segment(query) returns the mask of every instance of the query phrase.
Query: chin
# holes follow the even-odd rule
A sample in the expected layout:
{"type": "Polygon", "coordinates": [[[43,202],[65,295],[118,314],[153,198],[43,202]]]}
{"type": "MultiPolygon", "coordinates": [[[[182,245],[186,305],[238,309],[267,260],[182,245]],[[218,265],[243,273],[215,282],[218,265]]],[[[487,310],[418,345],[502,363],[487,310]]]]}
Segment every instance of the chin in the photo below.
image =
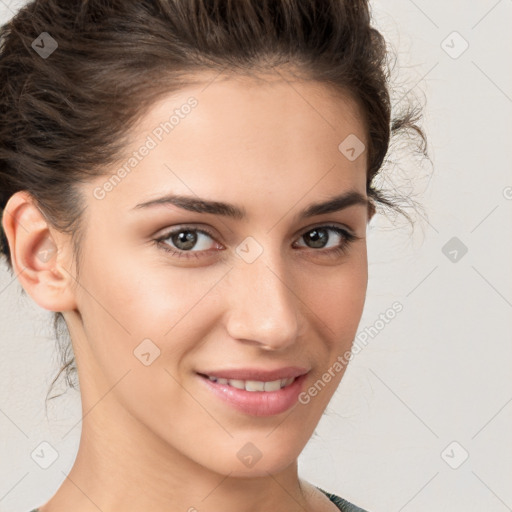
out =
{"type": "Polygon", "coordinates": [[[288,446],[286,450],[283,450],[283,446],[275,446],[270,442],[261,441],[255,440],[254,444],[249,441],[241,443],[235,440],[236,448],[232,450],[228,447],[218,449],[211,453],[211,460],[204,461],[205,466],[218,473],[235,477],[246,478],[264,477],[273,474],[279,473],[283,471],[291,465],[295,463],[303,447],[297,446],[288,446]],[[222,454],[219,450],[223,450],[222,454]]]}

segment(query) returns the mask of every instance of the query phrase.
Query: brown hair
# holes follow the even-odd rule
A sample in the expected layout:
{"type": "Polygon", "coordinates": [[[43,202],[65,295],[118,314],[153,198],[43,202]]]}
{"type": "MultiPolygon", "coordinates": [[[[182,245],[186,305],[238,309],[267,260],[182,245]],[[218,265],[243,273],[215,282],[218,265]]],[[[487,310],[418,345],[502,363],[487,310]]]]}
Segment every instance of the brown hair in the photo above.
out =
{"type": "MultiPolygon", "coordinates": [[[[306,77],[328,84],[356,99],[362,109],[367,132],[367,194],[376,204],[404,213],[396,198],[388,197],[373,185],[385,161],[391,139],[400,133],[407,134],[408,144],[427,158],[425,134],[417,124],[421,116],[420,107],[408,106],[393,118],[388,86],[390,71],[385,39],[371,24],[369,0],[36,0],[28,4],[0,29],[0,208],[4,209],[10,196],[20,190],[28,190],[49,222],[57,229],[71,234],[78,273],[84,202],[79,193],[79,183],[105,173],[105,167],[119,159],[129,131],[152,103],[162,96],[191,82],[194,71],[225,70],[235,73],[255,73],[290,64],[306,77]],[[59,44],[54,52],[45,57],[36,52],[33,43],[44,31],[59,44]]],[[[63,314],[58,312],[54,316],[54,326],[63,365],[52,385],[65,370],[67,383],[74,387],[69,375],[76,371],[71,343],[61,339],[63,314]]],[[[5,234],[0,228],[1,251],[12,273],[12,264],[5,234]]]]}

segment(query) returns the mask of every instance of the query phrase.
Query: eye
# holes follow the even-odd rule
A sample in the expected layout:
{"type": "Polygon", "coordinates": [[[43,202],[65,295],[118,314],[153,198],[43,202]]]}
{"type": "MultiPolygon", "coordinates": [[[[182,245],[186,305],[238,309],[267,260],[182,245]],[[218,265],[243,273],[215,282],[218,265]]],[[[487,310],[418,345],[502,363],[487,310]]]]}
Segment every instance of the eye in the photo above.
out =
{"type": "MultiPolygon", "coordinates": [[[[207,230],[184,226],[167,233],[161,237],[155,239],[155,242],[164,250],[179,257],[190,257],[192,256],[185,253],[193,253],[207,251],[209,245],[213,245],[204,238],[213,240],[213,235],[207,230]],[[194,246],[198,250],[191,251],[194,246]],[[176,249],[171,246],[169,241],[173,244],[176,249]]],[[[199,257],[196,253],[194,257],[199,257]]]]}
{"type": "Polygon", "coordinates": [[[308,247],[316,249],[323,249],[323,251],[316,251],[336,256],[349,250],[351,242],[359,238],[347,230],[336,226],[320,226],[309,230],[300,237],[308,242],[308,247]],[[333,237],[328,234],[330,232],[334,232],[335,236],[333,237]],[[334,243],[330,247],[328,246],[331,241],[331,238],[334,243]]]}
{"type": "MultiPolygon", "coordinates": [[[[206,230],[188,226],[181,226],[154,240],[157,245],[165,251],[177,257],[192,258],[190,257],[200,258],[213,246],[219,248],[219,244],[213,239],[213,234],[206,230]]],[[[335,256],[348,251],[351,242],[359,238],[347,230],[337,226],[328,226],[316,227],[305,232],[300,238],[306,240],[309,248],[318,253],[335,256]],[[328,247],[331,240],[335,243],[328,247]],[[336,236],[329,235],[329,232],[334,233],[336,236]]]]}

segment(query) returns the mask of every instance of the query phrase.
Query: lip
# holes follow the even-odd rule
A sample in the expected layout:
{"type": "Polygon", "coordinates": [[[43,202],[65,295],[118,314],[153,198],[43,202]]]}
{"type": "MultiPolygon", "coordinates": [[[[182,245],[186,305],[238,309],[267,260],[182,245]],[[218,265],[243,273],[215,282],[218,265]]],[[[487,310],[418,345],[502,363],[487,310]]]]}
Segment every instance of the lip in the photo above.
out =
{"type": "MultiPolygon", "coordinates": [[[[198,377],[206,388],[225,403],[240,412],[255,416],[264,416],[266,417],[281,414],[297,404],[298,398],[303,388],[307,375],[302,369],[292,384],[276,391],[248,391],[239,389],[226,384],[222,384],[210,380],[203,374],[198,374],[198,377]]],[[[265,380],[276,380],[275,375],[283,375],[283,369],[273,372],[265,371],[265,380]],[[267,376],[271,375],[270,379],[267,376]]],[[[257,374],[261,376],[262,372],[250,371],[251,376],[257,374]]],[[[235,372],[225,370],[225,375],[234,375],[235,372]]],[[[223,377],[212,372],[213,375],[222,378],[235,378],[233,377],[223,377]]],[[[259,380],[253,377],[238,380],[259,380]]],[[[241,370],[236,375],[248,375],[241,370]]],[[[294,376],[288,374],[288,377],[294,376]]],[[[297,373],[297,369],[293,370],[297,373]]]]}
{"type": "Polygon", "coordinates": [[[290,366],[288,367],[283,367],[272,370],[267,369],[249,368],[226,369],[222,369],[200,372],[203,375],[229,379],[262,381],[266,382],[295,377],[299,377],[307,373],[310,370],[300,367],[290,366]]]}

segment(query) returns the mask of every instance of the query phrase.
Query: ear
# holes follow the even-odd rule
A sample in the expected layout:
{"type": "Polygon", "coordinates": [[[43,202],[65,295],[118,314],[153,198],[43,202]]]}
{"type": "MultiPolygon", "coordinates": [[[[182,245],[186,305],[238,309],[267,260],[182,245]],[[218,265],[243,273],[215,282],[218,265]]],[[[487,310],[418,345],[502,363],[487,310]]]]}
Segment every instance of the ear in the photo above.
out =
{"type": "Polygon", "coordinates": [[[3,212],[2,225],[8,241],[13,269],[20,283],[24,289],[34,300],[38,305],[47,310],[60,312],[77,308],[73,291],[75,280],[71,274],[72,270],[71,245],[68,240],[50,225],[37,206],[32,196],[26,191],[18,191],[10,197],[3,212]]]}

